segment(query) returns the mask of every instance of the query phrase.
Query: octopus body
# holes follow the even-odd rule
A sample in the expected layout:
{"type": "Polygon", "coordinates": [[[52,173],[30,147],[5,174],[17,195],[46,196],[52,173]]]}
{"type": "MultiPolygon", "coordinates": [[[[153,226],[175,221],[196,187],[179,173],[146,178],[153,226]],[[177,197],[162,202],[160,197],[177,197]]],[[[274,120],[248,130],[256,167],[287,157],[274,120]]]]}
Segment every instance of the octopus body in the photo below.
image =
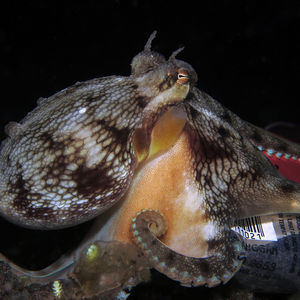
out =
{"type": "Polygon", "coordinates": [[[41,290],[49,290],[49,284],[53,284],[54,293],[51,297],[76,299],[98,296],[109,292],[120,299],[123,288],[131,287],[148,278],[149,267],[153,267],[183,285],[190,286],[206,285],[211,287],[228,282],[243,264],[244,253],[240,239],[231,237],[231,229],[236,219],[253,216],[287,212],[300,212],[300,185],[282,176],[266,156],[272,150],[272,161],[284,159],[300,167],[300,147],[275,136],[242,120],[195,86],[197,79],[196,73],[190,65],[175,58],[182,49],[174,52],[168,60],[151,49],[154,32],[150,37],[143,51],[132,60],[132,71],[129,77],[111,76],[76,84],[44,100],[19,123],[12,122],[7,125],[6,131],[9,136],[2,144],[0,155],[0,212],[3,217],[22,226],[44,229],[51,229],[72,226],[98,216],[91,233],[72,256],[65,257],[42,271],[28,271],[17,266],[4,257],[0,257],[16,277],[25,276],[30,282],[42,284],[41,290]]]}

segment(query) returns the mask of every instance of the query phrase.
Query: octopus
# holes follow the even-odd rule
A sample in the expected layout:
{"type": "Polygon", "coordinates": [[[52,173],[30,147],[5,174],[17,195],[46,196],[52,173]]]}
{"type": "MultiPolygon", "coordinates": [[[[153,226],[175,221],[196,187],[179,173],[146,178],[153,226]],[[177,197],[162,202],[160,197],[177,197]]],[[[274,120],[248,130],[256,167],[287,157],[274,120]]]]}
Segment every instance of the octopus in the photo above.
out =
{"type": "Polygon", "coordinates": [[[228,282],[240,268],[246,256],[240,238],[232,236],[231,229],[236,219],[279,213],[300,213],[300,184],[283,176],[275,165],[285,164],[296,168],[300,167],[300,146],[246,122],[196,87],[197,75],[191,65],[176,58],[183,48],[173,52],[168,59],[150,48],[156,32],[150,36],[143,50],[132,59],[130,77],[110,76],[77,83],[48,98],[39,100],[37,107],[18,123],[10,122],[5,128],[8,138],[3,141],[0,150],[0,215],[10,221],[24,227],[48,230],[73,226],[96,218],[93,228],[79,247],[70,255],[66,255],[45,269],[37,271],[24,270],[1,254],[1,269],[14,281],[22,285],[18,295],[37,296],[41,299],[71,299],[108,298],[127,299],[127,291],[142,281],[149,280],[149,269],[153,268],[185,286],[203,286],[214,287],[228,282]]]}

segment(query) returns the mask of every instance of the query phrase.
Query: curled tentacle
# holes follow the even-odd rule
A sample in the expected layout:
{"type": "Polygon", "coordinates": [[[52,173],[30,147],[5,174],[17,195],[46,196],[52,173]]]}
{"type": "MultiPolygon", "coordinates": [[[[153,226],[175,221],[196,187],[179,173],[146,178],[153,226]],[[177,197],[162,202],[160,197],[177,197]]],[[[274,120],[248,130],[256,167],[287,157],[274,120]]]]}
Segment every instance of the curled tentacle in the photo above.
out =
{"type": "Polygon", "coordinates": [[[183,286],[195,286],[206,285],[210,287],[216,286],[222,282],[225,283],[238,271],[241,266],[242,262],[239,258],[239,254],[242,249],[241,244],[237,241],[233,243],[229,240],[224,239],[214,240],[216,246],[211,246],[216,250],[217,254],[204,258],[188,257],[174,251],[160,241],[157,237],[165,233],[166,229],[166,222],[164,217],[159,211],[149,210],[143,210],[136,215],[133,219],[131,228],[134,240],[148,258],[149,257],[156,269],[174,280],[180,281],[183,286]]]}

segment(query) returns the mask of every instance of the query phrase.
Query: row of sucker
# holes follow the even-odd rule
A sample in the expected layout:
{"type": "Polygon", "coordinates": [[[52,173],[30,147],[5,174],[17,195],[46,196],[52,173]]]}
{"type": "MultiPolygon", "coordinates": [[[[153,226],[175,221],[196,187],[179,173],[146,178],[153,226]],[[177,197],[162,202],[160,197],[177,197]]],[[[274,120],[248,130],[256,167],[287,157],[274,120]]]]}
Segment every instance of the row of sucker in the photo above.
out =
{"type": "Polygon", "coordinates": [[[206,285],[210,287],[216,286],[222,282],[225,283],[238,271],[242,263],[238,256],[242,249],[241,245],[238,241],[228,244],[220,240],[219,243],[223,245],[223,253],[221,252],[206,258],[198,258],[185,256],[172,250],[160,241],[155,234],[164,233],[166,228],[160,228],[167,225],[163,215],[158,211],[150,209],[144,209],[135,216],[132,220],[132,224],[131,229],[134,240],[153,264],[154,268],[171,278],[178,281],[185,286],[195,286],[206,285]],[[232,253],[230,257],[225,257],[228,252],[232,253]]]}

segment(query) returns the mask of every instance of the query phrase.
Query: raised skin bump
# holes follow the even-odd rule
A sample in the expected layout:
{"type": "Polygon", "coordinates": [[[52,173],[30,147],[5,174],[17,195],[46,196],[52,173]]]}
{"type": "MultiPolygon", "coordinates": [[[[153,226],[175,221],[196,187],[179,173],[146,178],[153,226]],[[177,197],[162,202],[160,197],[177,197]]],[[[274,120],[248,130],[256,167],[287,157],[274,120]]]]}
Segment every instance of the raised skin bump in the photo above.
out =
{"type": "Polygon", "coordinates": [[[236,246],[237,241],[231,245],[226,241],[217,241],[225,246],[212,247],[211,252],[217,251],[217,254],[204,258],[189,257],[176,252],[171,249],[157,238],[166,233],[167,227],[165,219],[159,211],[151,210],[144,210],[132,220],[131,230],[134,228],[133,238],[135,242],[149,258],[152,262],[154,268],[163,273],[172,279],[179,281],[182,285],[189,286],[195,286],[206,285],[212,287],[220,284],[221,282],[226,283],[239,269],[242,263],[238,258],[240,252],[236,246]]]}
{"type": "Polygon", "coordinates": [[[22,134],[23,130],[23,129],[22,125],[16,122],[9,122],[5,127],[5,132],[8,136],[12,137],[16,137],[18,135],[22,134]]]}

